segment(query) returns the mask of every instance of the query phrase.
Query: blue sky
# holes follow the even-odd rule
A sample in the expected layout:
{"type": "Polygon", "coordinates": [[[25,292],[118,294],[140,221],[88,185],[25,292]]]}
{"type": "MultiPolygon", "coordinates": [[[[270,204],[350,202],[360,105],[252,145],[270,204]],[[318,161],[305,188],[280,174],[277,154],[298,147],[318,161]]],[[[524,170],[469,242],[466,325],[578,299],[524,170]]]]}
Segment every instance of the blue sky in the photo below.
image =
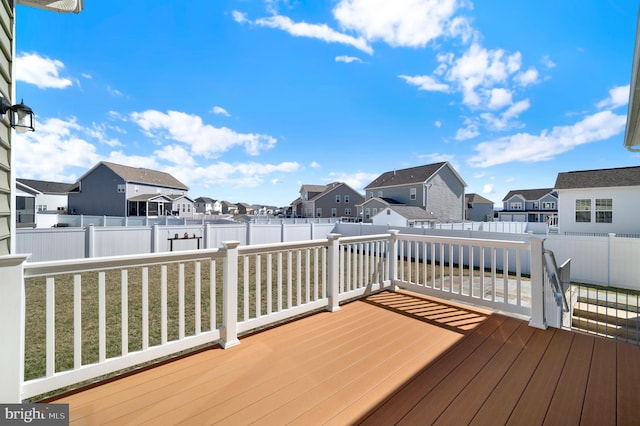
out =
{"type": "Polygon", "coordinates": [[[359,191],[382,172],[449,160],[467,183],[466,192],[479,193],[499,205],[509,190],[553,187],[558,172],[639,165],[640,157],[622,148],[639,3],[628,0],[499,1],[415,0],[275,0],[103,1],[87,0],[80,15],[54,13],[18,5],[16,9],[16,95],[37,113],[37,131],[15,137],[17,177],[72,182],[101,160],[169,172],[190,187],[189,195],[239,202],[285,206],[298,197],[301,185],[342,181],[359,191]]]}

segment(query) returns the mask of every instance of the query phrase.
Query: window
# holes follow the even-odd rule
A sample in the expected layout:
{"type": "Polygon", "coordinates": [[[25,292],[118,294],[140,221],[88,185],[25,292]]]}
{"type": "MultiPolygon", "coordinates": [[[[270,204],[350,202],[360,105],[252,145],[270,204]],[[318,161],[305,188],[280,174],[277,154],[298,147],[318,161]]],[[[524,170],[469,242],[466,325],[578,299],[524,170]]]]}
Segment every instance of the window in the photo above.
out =
{"type": "Polygon", "coordinates": [[[556,208],[555,202],[544,202],[543,205],[543,209],[546,210],[555,210],[556,208]]]}
{"type": "Polygon", "coordinates": [[[350,202],[350,198],[349,195],[344,195],[344,203],[348,203],[350,202]]]}
{"type": "Polygon", "coordinates": [[[337,215],[337,210],[336,208],[332,208],[331,211],[331,217],[336,217],[337,215]]]}
{"type": "Polygon", "coordinates": [[[344,210],[346,216],[351,216],[352,212],[351,208],[345,208],[345,212],[344,210]]]}
{"type": "Polygon", "coordinates": [[[43,212],[47,211],[47,205],[38,205],[37,207],[37,211],[39,212],[43,212]]]}
{"type": "Polygon", "coordinates": [[[377,212],[377,208],[372,208],[372,215],[374,216],[376,215],[378,211],[377,212]]]}
{"type": "Polygon", "coordinates": [[[591,199],[576,199],[576,222],[591,222],[591,199]]]}
{"type": "Polygon", "coordinates": [[[117,187],[117,193],[125,193],[126,184],[118,184],[117,187]]]}
{"type": "Polygon", "coordinates": [[[416,188],[410,188],[410,200],[416,200],[416,188]]]}
{"type": "Polygon", "coordinates": [[[377,197],[378,196],[380,198],[384,197],[383,196],[383,191],[378,191],[377,197]]]}
{"type": "Polygon", "coordinates": [[[538,210],[539,208],[539,202],[535,201],[533,204],[533,208],[534,210],[538,210]]]}
{"type": "Polygon", "coordinates": [[[317,217],[321,217],[322,215],[322,208],[317,208],[316,211],[316,215],[317,217]]]}
{"type": "Polygon", "coordinates": [[[336,203],[340,203],[341,201],[341,197],[340,195],[336,195],[335,197],[335,201],[336,203]]]}
{"type": "Polygon", "coordinates": [[[513,210],[523,210],[523,206],[522,202],[511,202],[510,205],[510,209],[513,210]]]}
{"type": "Polygon", "coordinates": [[[596,199],[595,205],[595,209],[596,223],[612,223],[612,199],[596,199]]]}
{"type": "Polygon", "coordinates": [[[365,219],[367,219],[367,221],[370,217],[370,208],[366,208],[365,211],[365,219]]]}
{"type": "Polygon", "coordinates": [[[391,215],[391,210],[389,209],[387,209],[386,212],[387,215],[391,215]]]}

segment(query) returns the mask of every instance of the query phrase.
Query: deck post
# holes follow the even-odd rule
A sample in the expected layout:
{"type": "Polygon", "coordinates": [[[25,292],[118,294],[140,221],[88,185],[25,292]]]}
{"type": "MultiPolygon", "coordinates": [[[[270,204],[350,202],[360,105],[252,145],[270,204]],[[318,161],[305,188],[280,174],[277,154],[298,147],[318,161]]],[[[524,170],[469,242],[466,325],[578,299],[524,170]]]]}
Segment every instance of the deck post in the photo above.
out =
{"type": "Polygon", "coordinates": [[[0,257],[0,294],[2,294],[0,301],[0,340],[2,344],[2,350],[0,350],[0,376],[2,380],[0,384],[0,401],[4,403],[20,403],[22,399],[22,386],[24,374],[24,360],[25,308],[24,263],[29,255],[9,255],[0,257]]]}
{"type": "Polygon", "coordinates": [[[544,238],[530,238],[531,270],[531,317],[529,325],[536,328],[545,329],[548,327],[545,317],[544,294],[544,238]]]}
{"type": "Polygon", "coordinates": [[[388,264],[389,286],[389,290],[394,291],[397,289],[395,282],[397,280],[397,276],[398,270],[397,271],[398,259],[398,235],[400,231],[395,229],[391,229],[388,231],[390,235],[387,254],[388,264]]]}
{"type": "Polygon", "coordinates": [[[238,304],[238,251],[239,241],[226,241],[221,243],[226,251],[223,272],[223,315],[221,329],[221,346],[225,349],[238,345],[240,343],[237,336],[238,330],[237,318],[238,304]]]}
{"type": "Polygon", "coordinates": [[[327,237],[329,242],[328,251],[328,284],[327,288],[329,303],[327,307],[327,311],[334,312],[340,310],[339,303],[339,239],[342,234],[330,233],[327,237]]]}

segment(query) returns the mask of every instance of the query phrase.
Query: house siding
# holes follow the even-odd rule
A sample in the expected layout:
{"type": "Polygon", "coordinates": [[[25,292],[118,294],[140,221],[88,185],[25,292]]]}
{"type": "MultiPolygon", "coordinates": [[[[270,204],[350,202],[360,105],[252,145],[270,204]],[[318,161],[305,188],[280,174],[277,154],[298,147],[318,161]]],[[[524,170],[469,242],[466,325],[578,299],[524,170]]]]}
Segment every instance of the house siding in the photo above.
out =
{"type": "MultiPolygon", "coordinates": [[[[10,127],[6,118],[0,121],[0,255],[12,254],[15,250],[15,243],[12,239],[15,234],[16,213],[15,194],[15,171],[12,167],[13,163],[12,141],[10,127]]],[[[13,1],[1,0],[0,5],[0,94],[12,103],[14,91],[12,74],[13,66],[14,12],[13,1]]]]}
{"type": "Polygon", "coordinates": [[[426,197],[425,210],[432,213],[438,217],[440,222],[457,221],[461,221],[464,217],[464,187],[452,171],[447,167],[443,167],[430,179],[425,187],[426,197]]]}
{"type": "Polygon", "coordinates": [[[467,207],[465,215],[466,215],[465,220],[482,222],[487,221],[492,221],[494,213],[493,206],[492,204],[482,203],[468,203],[472,206],[467,207]]]}
{"type": "Polygon", "coordinates": [[[126,192],[118,192],[117,188],[119,184],[126,184],[123,179],[105,166],[100,166],[81,180],[80,192],[73,192],[69,193],[69,210],[71,214],[99,215],[118,216],[127,216],[127,198],[136,195],[127,185],[126,192]]]}
{"type": "Polygon", "coordinates": [[[563,233],[569,232],[596,233],[640,234],[640,223],[636,214],[640,208],[640,185],[632,187],[589,188],[581,189],[564,189],[558,190],[558,232],[563,233]],[[596,223],[594,214],[595,208],[595,202],[596,198],[612,199],[613,206],[612,223],[596,223]],[[577,199],[590,199],[592,207],[591,222],[575,222],[575,203],[577,199]]]}

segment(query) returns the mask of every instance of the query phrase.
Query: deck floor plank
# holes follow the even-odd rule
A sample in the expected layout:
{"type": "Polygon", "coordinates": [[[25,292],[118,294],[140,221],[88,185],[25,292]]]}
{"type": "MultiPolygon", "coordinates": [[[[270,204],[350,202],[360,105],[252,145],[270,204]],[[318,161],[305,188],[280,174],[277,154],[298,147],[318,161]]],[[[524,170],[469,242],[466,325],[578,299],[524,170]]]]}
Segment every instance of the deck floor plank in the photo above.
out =
{"type": "Polygon", "coordinates": [[[567,418],[572,419],[581,419],[585,394],[592,360],[594,341],[596,337],[579,333],[575,335],[560,377],[548,410],[544,420],[544,424],[549,425],[565,424],[567,418]]]}
{"type": "Polygon", "coordinates": [[[614,340],[598,338],[594,340],[594,346],[590,372],[586,390],[581,420],[581,424],[596,424],[600,426],[616,425],[616,399],[617,395],[616,382],[617,367],[616,348],[616,343],[614,340]]]}
{"type": "Polygon", "coordinates": [[[47,401],[70,404],[71,424],[151,424],[155,426],[167,424],[321,424],[334,425],[355,424],[386,425],[400,422],[422,424],[539,424],[543,422],[569,424],[632,424],[638,420],[637,409],[640,405],[640,348],[628,344],[554,329],[542,330],[530,328],[525,321],[458,304],[401,291],[379,293],[342,306],[338,313],[323,312],[241,338],[241,345],[225,350],[214,347],[47,401]]]}
{"type": "Polygon", "coordinates": [[[638,395],[640,395],[640,347],[618,342],[617,345],[617,425],[624,425],[637,424],[639,419],[639,411],[640,405],[638,395]]]}
{"type": "Polygon", "coordinates": [[[494,390],[488,397],[471,422],[472,425],[505,424],[511,415],[512,411],[530,380],[545,352],[554,334],[554,329],[549,330],[536,330],[531,339],[527,342],[523,351],[501,380],[494,390]]]}

